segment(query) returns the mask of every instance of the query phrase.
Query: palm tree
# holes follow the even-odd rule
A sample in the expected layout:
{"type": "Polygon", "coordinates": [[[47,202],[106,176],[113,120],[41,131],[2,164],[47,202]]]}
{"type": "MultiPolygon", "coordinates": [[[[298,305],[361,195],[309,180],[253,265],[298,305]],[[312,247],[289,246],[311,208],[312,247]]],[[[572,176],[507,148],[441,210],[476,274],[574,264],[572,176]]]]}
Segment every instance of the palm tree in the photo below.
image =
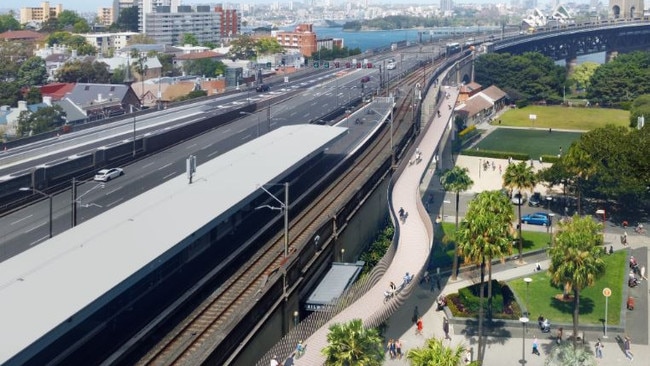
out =
{"type": "MultiPolygon", "coordinates": [[[[603,244],[602,225],[596,222],[590,217],[581,217],[575,214],[570,221],[559,224],[559,229],[555,236],[555,244],[548,250],[551,262],[548,270],[551,276],[551,282],[556,285],[563,285],[565,295],[573,291],[573,334],[577,335],[579,312],[579,304],[580,290],[593,285],[596,279],[604,275],[605,271],[605,264],[602,258],[603,252],[600,246],[603,244]]],[[[573,341],[574,349],[577,345],[575,335],[573,341]]]]}
{"type": "MultiPolygon", "coordinates": [[[[454,168],[446,170],[442,176],[440,181],[444,190],[455,192],[456,196],[456,204],[455,221],[456,231],[458,231],[459,221],[459,193],[470,188],[474,183],[469,176],[469,170],[466,168],[455,166],[454,168]]],[[[458,246],[456,241],[454,245],[454,254],[452,270],[452,280],[457,280],[458,260],[458,246]]]]}
{"type": "Polygon", "coordinates": [[[513,211],[509,199],[499,191],[485,191],[480,193],[471,201],[462,226],[456,236],[460,251],[463,255],[466,264],[473,263],[480,266],[480,281],[479,300],[480,298],[478,333],[479,337],[478,348],[478,360],[482,360],[482,335],[484,280],[484,272],[487,264],[490,281],[489,295],[491,307],[491,260],[496,257],[503,259],[505,255],[511,252],[511,242],[513,211]]]}
{"type": "Polygon", "coordinates": [[[581,197],[583,182],[588,180],[590,175],[595,174],[596,170],[594,163],[589,154],[585,150],[581,148],[579,142],[571,145],[567,153],[563,158],[563,161],[565,168],[573,178],[572,179],[573,183],[574,183],[577,196],[577,208],[578,214],[582,214],[581,205],[581,197]]]}
{"type": "MultiPolygon", "coordinates": [[[[507,188],[512,192],[513,189],[517,189],[520,193],[524,190],[532,190],[535,186],[537,182],[537,178],[531,166],[527,165],[525,161],[523,161],[517,164],[509,164],[504,173],[503,178],[503,187],[507,188]]],[[[521,207],[524,201],[520,199],[518,206],[518,235],[519,239],[518,248],[519,261],[523,262],[522,252],[523,250],[523,241],[521,223],[521,207]]]]}
{"type": "Polygon", "coordinates": [[[577,348],[572,347],[567,342],[556,347],[553,347],[550,352],[548,357],[545,362],[545,366],[557,366],[576,365],[580,366],[597,365],[594,355],[586,346],[581,346],[577,348]]]}
{"type": "Polygon", "coordinates": [[[425,345],[420,348],[416,348],[409,350],[406,356],[412,366],[426,366],[430,365],[443,366],[459,366],[463,360],[464,350],[463,345],[458,345],[455,347],[446,347],[441,339],[431,338],[426,340],[425,345]]]}
{"type": "Polygon", "coordinates": [[[331,366],[351,366],[355,365],[376,366],[381,366],[385,358],[382,340],[377,329],[373,328],[369,329],[364,329],[361,319],[355,319],[343,324],[339,323],[330,326],[327,337],[328,345],[321,352],[326,358],[326,365],[331,366]]]}

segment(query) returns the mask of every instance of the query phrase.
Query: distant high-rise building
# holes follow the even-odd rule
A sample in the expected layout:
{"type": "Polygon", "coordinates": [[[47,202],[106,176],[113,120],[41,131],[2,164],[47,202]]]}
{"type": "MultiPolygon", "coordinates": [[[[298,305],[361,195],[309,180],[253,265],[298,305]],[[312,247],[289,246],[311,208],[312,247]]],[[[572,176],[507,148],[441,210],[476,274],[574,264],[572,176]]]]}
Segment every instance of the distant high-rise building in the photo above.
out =
{"type": "Polygon", "coordinates": [[[100,24],[108,26],[117,20],[117,16],[115,16],[115,11],[113,7],[99,7],[97,11],[97,17],[98,19],[100,24]]]}
{"type": "Polygon", "coordinates": [[[117,21],[122,10],[138,5],[137,0],[113,0],[112,11],[112,23],[116,22],[117,21]]]}
{"type": "Polygon", "coordinates": [[[451,0],[441,0],[440,3],[440,8],[441,12],[451,12],[453,9],[453,1],[451,0]]]}
{"type": "Polygon", "coordinates": [[[45,22],[51,18],[56,18],[63,10],[62,4],[59,4],[55,7],[50,7],[49,2],[43,2],[40,7],[25,7],[20,9],[20,23],[25,24],[31,22],[45,22]]]}
{"type": "Polygon", "coordinates": [[[220,19],[220,38],[231,37],[237,35],[241,33],[241,21],[236,9],[224,9],[222,4],[217,4],[215,7],[215,12],[221,14],[220,19]]]}

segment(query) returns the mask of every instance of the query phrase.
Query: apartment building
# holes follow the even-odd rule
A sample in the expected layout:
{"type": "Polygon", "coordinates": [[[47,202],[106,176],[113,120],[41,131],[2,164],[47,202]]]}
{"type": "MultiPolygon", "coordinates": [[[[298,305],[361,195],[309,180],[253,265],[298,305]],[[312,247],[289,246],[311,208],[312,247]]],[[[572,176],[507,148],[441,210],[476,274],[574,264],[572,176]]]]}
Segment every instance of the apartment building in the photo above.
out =
{"type": "Polygon", "coordinates": [[[299,24],[293,32],[280,31],[275,33],[275,36],[279,44],[287,50],[297,50],[302,56],[311,57],[313,53],[315,53],[317,49],[317,44],[316,33],[313,32],[313,24],[299,24]]]}
{"type": "Polygon", "coordinates": [[[107,26],[109,26],[117,20],[117,16],[114,11],[114,7],[99,7],[97,11],[97,17],[99,21],[100,24],[107,26]]]}
{"type": "Polygon", "coordinates": [[[134,32],[118,32],[114,33],[100,33],[78,34],[84,37],[88,43],[92,45],[102,54],[108,54],[110,50],[118,50],[127,46],[131,38],[138,33],[134,32]]]}
{"type": "Polygon", "coordinates": [[[182,45],[184,34],[191,34],[195,36],[199,44],[212,43],[216,44],[220,42],[220,31],[221,13],[214,12],[209,5],[203,5],[193,6],[186,5],[182,6],[178,6],[174,12],[170,7],[158,7],[156,12],[147,14],[145,18],[145,22],[142,27],[147,35],[152,38],[158,43],[170,45],[182,45]]]}
{"type": "Polygon", "coordinates": [[[224,9],[222,5],[220,4],[215,6],[215,12],[220,13],[220,34],[221,38],[229,38],[233,36],[237,35],[241,33],[241,20],[237,13],[236,9],[224,9]]]}
{"type": "Polygon", "coordinates": [[[38,23],[47,21],[51,18],[56,18],[63,10],[62,4],[59,4],[54,7],[50,6],[49,2],[43,2],[40,7],[26,7],[20,8],[20,23],[23,24],[34,22],[38,23]]]}

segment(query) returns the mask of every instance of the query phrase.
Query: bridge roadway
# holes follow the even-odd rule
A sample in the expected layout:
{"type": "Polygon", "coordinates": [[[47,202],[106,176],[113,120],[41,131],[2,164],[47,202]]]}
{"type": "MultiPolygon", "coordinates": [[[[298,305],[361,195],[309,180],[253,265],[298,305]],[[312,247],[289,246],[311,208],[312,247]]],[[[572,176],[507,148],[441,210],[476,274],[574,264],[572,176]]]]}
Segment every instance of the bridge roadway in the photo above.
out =
{"type": "MultiPolygon", "coordinates": [[[[440,116],[434,116],[431,123],[428,123],[416,149],[421,152],[422,162],[410,164],[412,159],[405,159],[397,173],[391,193],[391,206],[392,217],[399,236],[394,257],[381,280],[356,302],[337,315],[304,341],[307,347],[304,355],[294,360],[295,365],[311,366],[324,364],[325,360],[320,351],[328,344],[326,338],[329,326],[336,323],[342,323],[355,319],[363,319],[364,326],[371,327],[377,326],[383,322],[403,304],[417,286],[417,280],[426,268],[433,240],[433,228],[431,220],[422,203],[420,195],[420,186],[442,138],[452,117],[454,104],[458,96],[458,88],[443,86],[441,91],[449,93],[449,98],[443,99],[438,107],[441,112],[440,116]],[[389,282],[402,283],[406,273],[413,274],[413,280],[388,301],[384,303],[384,293],[388,288],[389,282]],[[396,217],[400,206],[408,213],[407,218],[403,221],[396,217]]],[[[423,103],[433,103],[438,86],[433,86],[423,103]]]]}

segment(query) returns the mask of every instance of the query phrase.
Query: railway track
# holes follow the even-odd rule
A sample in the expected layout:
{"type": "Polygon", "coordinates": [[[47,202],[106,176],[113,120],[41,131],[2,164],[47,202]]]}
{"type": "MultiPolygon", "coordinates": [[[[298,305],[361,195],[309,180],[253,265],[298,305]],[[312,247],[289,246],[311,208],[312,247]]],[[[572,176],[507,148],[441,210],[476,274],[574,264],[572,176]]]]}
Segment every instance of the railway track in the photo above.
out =
{"type": "MultiPolygon", "coordinates": [[[[272,241],[259,251],[226,282],[210,296],[180,324],[176,327],[139,361],[137,365],[175,365],[200,364],[210,353],[211,337],[229,326],[236,319],[238,310],[255,301],[257,294],[274,273],[279,273],[286,260],[284,256],[284,237],[278,234],[272,241]]],[[[379,134],[373,144],[363,152],[337,182],[326,188],[310,206],[300,214],[296,220],[290,224],[290,241],[289,257],[298,249],[290,243],[300,245],[309,241],[315,230],[323,224],[323,220],[338,210],[356,191],[359,184],[353,183],[367,180],[375,171],[371,167],[390,158],[390,130],[385,128],[379,134]]],[[[412,98],[408,95],[398,102],[394,116],[393,131],[406,131],[410,122],[403,117],[412,112],[412,98]]],[[[410,88],[422,80],[421,74],[414,72],[400,82],[400,87],[410,88]]]]}

